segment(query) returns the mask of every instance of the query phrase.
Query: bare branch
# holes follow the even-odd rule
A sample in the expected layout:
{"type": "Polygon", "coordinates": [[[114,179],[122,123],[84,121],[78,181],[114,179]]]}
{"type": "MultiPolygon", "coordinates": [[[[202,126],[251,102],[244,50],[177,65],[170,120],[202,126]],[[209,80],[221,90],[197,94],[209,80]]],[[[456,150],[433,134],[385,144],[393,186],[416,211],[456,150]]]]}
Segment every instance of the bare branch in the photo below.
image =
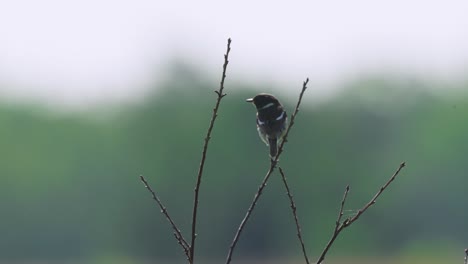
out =
{"type": "Polygon", "coordinates": [[[395,173],[392,176],[379,190],[374,196],[369,203],[364,206],[363,208],[358,211],[356,215],[347,221],[348,223],[345,225],[349,225],[355,221],[370,207],[375,204],[377,199],[383,192],[394,180],[401,170],[402,169],[406,166],[405,162],[402,162],[399,167],[395,173]]]}
{"type": "Polygon", "coordinates": [[[230,246],[226,261],[226,264],[231,263],[232,255],[236,246],[240,236],[257,203],[262,193],[264,188],[265,188],[270,177],[275,168],[283,149],[284,144],[287,142],[287,137],[291,128],[293,125],[301,103],[302,99],[304,93],[307,88],[307,84],[309,80],[308,78],[303,82],[303,86],[294,112],[292,115],[291,120],[281,143],[278,149],[278,152],[275,158],[271,162],[270,168],[267,173],[257,191],[252,202],[247,211],[238,229],[230,246]]]}
{"type": "Polygon", "coordinates": [[[341,222],[341,219],[343,214],[343,210],[349,190],[349,186],[346,187],[346,190],[342,200],[338,218],[336,224],[335,229],[331,238],[327,244],[325,248],[318,259],[317,264],[320,264],[324,260],[327,253],[330,248],[342,230],[349,226],[353,223],[366,211],[373,205],[375,204],[377,199],[389,185],[393,182],[400,172],[406,165],[404,161],[391,177],[379,190],[369,202],[362,208],[358,210],[357,214],[353,217],[348,218],[341,222]]]}
{"type": "Polygon", "coordinates": [[[231,40],[229,37],[227,44],[227,50],[224,56],[224,60],[222,76],[220,84],[219,90],[215,91],[217,95],[217,100],[213,112],[211,119],[204,142],[201,160],[198,172],[196,184],[194,191],[193,211],[192,218],[192,230],[190,252],[190,256],[191,262],[189,263],[194,263],[195,240],[197,235],[196,233],[197,215],[199,199],[199,192],[207,151],[209,142],[211,138],[211,135],[218,112],[219,107],[221,100],[226,94],[223,94],[224,87],[224,83],[226,76],[226,72],[227,66],[229,62],[228,58],[229,58],[231,40]]]}
{"type": "Polygon", "coordinates": [[[183,249],[189,262],[191,262],[190,259],[189,249],[190,247],[184,238],[177,226],[172,219],[169,214],[165,206],[164,206],[159,198],[150,186],[144,177],[141,174],[140,179],[143,183],[146,189],[151,193],[153,198],[157,203],[161,209],[161,213],[163,213],[171,225],[174,231],[174,236],[183,249]]]}
{"type": "Polygon", "coordinates": [[[291,207],[295,222],[297,231],[297,235],[299,240],[306,263],[308,264],[310,263],[306,252],[305,245],[303,240],[301,231],[301,227],[299,223],[297,212],[297,208],[296,206],[285,176],[282,168],[280,166],[279,169],[283,182],[287,192],[287,195],[290,201],[290,207],[291,207]]]}

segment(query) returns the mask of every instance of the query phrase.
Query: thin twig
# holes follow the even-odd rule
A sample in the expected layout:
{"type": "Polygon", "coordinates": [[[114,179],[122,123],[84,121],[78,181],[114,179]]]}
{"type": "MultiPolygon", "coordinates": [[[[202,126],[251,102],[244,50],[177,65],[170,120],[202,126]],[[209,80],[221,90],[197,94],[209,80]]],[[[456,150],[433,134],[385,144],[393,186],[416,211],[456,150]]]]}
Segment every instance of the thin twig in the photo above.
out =
{"type": "Polygon", "coordinates": [[[307,84],[309,80],[308,77],[303,83],[302,89],[294,112],[285,134],[281,143],[278,149],[278,152],[274,160],[271,161],[270,167],[267,173],[257,191],[252,202],[249,207],[243,219],[240,224],[232,242],[230,246],[226,261],[226,264],[231,263],[232,255],[236,246],[240,236],[257,203],[262,193],[264,188],[265,188],[270,177],[275,168],[283,149],[284,144],[287,142],[287,137],[290,131],[290,130],[294,123],[295,118],[299,110],[299,107],[301,103],[302,99],[304,93],[307,88],[307,84]]]}
{"type": "Polygon", "coordinates": [[[204,142],[201,160],[198,172],[196,185],[194,191],[193,211],[192,218],[192,230],[190,252],[190,256],[191,262],[189,263],[194,263],[195,240],[197,235],[196,233],[197,215],[199,199],[199,192],[203,171],[209,142],[211,138],[211,134],[213,129],[215,120],[216,120],[219,107],[221,100],[226,94],[223,94],[224,87],[224,83],[226,76],[226,71],[229,60],[228,61],[230,49],[231,40],[229,37],[227,44],[227,50],[224,56],[224,60],[222,76],[220,84],[219,90],[215,91],[217,95],[217,99],[210,122],[204,142]]]}
{"type": "Polygon", "coordinates": [[[394,180],[402,169],[406,166],[405,162],[403,162],[391,177],[379,190],[374,196],[363,208],[359,209],[357,213],[354,217],[350,217],[341,222],[341,219],[343,215],[343,210],[349,190],[349,186],[346,187],[346,190],[342,200],[338,218],[336,224],[333,234],[319,258],[316,264],[320,264],[324,260],[327,253],[336,239],[343,229],[350,226],[353,223],[366,211],[373,205],[375,204],[377,199],[394,180]]]}
{"type": "Polygon", "coordinates": [[[283,137],[280,145],[278,149],[278,153],[274,161],[273,162],[275,166],[276,164],[279,159],[280,154],[283,152],[283,147],[284,145],[287,141],[288,136],[291,129],[294,124],[296,116],[297,115],[299,111],[299,107],[302,101],[303,95],[306,89],[307,89],[307,85],[309,81],[309,78],[306,78],[306,79],[303,83],[302,89],[297,103],[294,111],[291,117],[291,119],[287,129],[284,136],[283,137]]]}
{"type": "Polygon", "coordinates": [[[170,216],[165,206],[164,206],[159,198],[150,186],[144,177],[141,174],[140,179],[143,183],[146,189],[151,193],[154,200],[156,201],[160,208],[162,213],[163,213],[171,225],[174,231],[174,236],[183,249],[189,262],[191,262],[190,259],[189,249],[190,247],[186,241],[175,223],[170,216]]]}
{"type": "Polygon", "coordinates": [[[322,253],[317,262],[317,264],[320,264],[324,259],[328,251],[343,228],[341,221],[341,219],[343,215],[344,206],[350,189],[348,184],[345,190],[341,204],[341,205],[338,216],[336,222],[334,231],[331,239],[330,239],[322,253]]]}
{"type": "Polygon", "coordinates": [[[466,247],[465,252],[464,264],[468,264],[468,247],[467,249],[466,247]]]}
{"type": "Polygon", "coordinates": [[[345,191],[342,199],[340,208],[338,217],[337,218],[335,231],[336,231],[338,227],[341,222],[342,216],[343,218],[343,213],[345,204],[350,188],[348,184],[345,189],[345,191]]]}
{"type": "Polygon", "coordinates": [[[297,212],[297,208],[292,195],[282,168],[280,166],[279,168],[280,174],[281,174],[284,185],[286,189],[287,195],[290,201],[290,207],[291,207],[295,222],[297,231],[297,235],[302,248],[303,253],[306,263],[308,264],[310,263],[306,252],[305,245],[303,240],[301,231],[301,227],[299,223],[297,212]]]}

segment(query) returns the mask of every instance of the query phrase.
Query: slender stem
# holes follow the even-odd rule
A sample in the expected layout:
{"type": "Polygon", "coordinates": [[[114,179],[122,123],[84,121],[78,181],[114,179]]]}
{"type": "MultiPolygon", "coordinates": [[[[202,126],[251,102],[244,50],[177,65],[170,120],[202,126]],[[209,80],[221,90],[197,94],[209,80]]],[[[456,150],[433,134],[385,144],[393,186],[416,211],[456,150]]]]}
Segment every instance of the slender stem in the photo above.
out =
{"type": "Polygon", "coordinates": [[[390,178],[379,190],[369,202],[362,208],[358,210],[357,214],[353,217],[348,218],[341,222],[341,219],[343,215],[343,210],[349,190],[349,186],[346,187],[346,190],[342,200],[338,218],[336,224],[333,234],[319,258],[316,264],[320,264],[324,260],[327,253],[338,236],[344,229],[348,227],[357,220],[358,220],[361,215],[368,210],[371,206],[375,204],[377,199],[387,188],[395,179],[403,168],[407,165],[404,161],[390,178]]]}
{"type": "Polygon", "coordinates": [[[292,195],[289,187],[284,173],[282,168],[280,166],[279,168],[280,174],[281,174],[284,185],[286,189],[287,195],[290,201],[290,207],[291,207],[295,222],[296,226],[297,234],[302,250],[306,263],[308,264],[310,263],[307,255],[304,242],[302,237],[301,228],[298,218],[297,212],[297,208],[292,195]]]}
{"type": "Polygon", "coordinates": [[[307,86],[309,79],[307,78],[303,83],[302,89],[294,112],[285,134],[281,143],[278,149],[278,152],[276,156],[271,162],[270,167],[267,173],[259,187],[254,197],[254,198],[247,211],[246,214],[240,224],[232,242],[230,246],[228,254],[226,260],[226,264],[228,264],[231,262],[233,253],[242,232],[256,205],[271,175],[274,170],[283,150],[283,145],[287,142],[287,138],[291,128],[293,126],[296,116],[299,111],[299,107],[301,103],[302,99],[304,93],[307,88],[307,86]]]}
{"type": "Polygon", "coordinates": [[[215,91],[217,95],[217,99],[210,122],[204,142],[201,160],[198,172],[196,184],[194,191],[193,211],[192,218],[192,230],[190,252],[190,263],[194,263],[195,242],[197,234],[196,233],[197,216],[199,199],[199,193],[202,177],[205,162],[207,153],[208,145],[211,138],[211,135],[218,112],[219,107],[221,100],[226,94],[223,94],[224,87],[224,83],[226,76],[226,71],[229,60],[228,61],[230,49],[231,40],[229,37],[227,44],[227,50],[224,56],[224,60],[222,76],[220,84],[219,90],[215,91]]]}
{"type": "Polygon", "coordinates": [[[151,193],[154,200],[156,201],[160,208],[162,213],[163,213],[171,225],[174,231],[174,235],[179,244],[182,247],[189,262],[191,262],[189,251],[190,246],[188,244],[181,233],[177,226],[170,216],[166,208],[163,204],[159,198],[150,186],[144,177],[141,174],[140,179],[143,183],[146,189],[151,193]]]}
{"type": "Polygon", "coordinates": [[[341,231],[343,227],[341,221],[343,214],[344,206],[350,189],[348,184],[345,190],[338,215],[336,222],[335,228],[332,236],[325,248],[321,254],[317,262],[317,264],[319,264],[324,260],[327,253],[331,247],[337,237],[341,231]]]}
{"type": "Polygon", "coordinates": [[[226,264],[230,263],[232,258],[232,255],[236,246],[240,236],[243,230],[245,225],[250,217],[252,212],[256,206],[257,202],[261,195],[264,189],[269,178],[275,167],[275,165],[273,161],[270,168],[265,177],[263,181],[259,187],[257,192],[254,197],[253,201],[248,209],[246,214],[241,222],[241,223],[230,246],[226,262],[226,264]]]}

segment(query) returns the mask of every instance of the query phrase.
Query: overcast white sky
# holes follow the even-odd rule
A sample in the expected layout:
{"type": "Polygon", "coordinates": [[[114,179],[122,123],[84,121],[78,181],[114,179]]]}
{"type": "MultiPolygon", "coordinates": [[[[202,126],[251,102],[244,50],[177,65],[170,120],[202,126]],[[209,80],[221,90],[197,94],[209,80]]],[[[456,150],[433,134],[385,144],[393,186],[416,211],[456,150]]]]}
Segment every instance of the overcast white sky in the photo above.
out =
{"type": "Polygon", "coordinates": [[[175,56],[211,75],[218,82],[227,37],[233,38],[229,77],[238,81],[260,81],[277,82],[285,87],[300,83],[308,75],[314,83],[320,83],[324,94],[336,84],[360,74],[388,71],[397,74],[412,74],[430,78],[463,79],[468,71],[468,1],[355,0],[351,1],[222,1],[86,0],[74,1],[52,0],[5,0],[0,3],[0,97],[36,99],[73,105],[83,105],[110,100],[125,100],[141,93],[149,82],[162,79],[168,62],[175,56]]]}

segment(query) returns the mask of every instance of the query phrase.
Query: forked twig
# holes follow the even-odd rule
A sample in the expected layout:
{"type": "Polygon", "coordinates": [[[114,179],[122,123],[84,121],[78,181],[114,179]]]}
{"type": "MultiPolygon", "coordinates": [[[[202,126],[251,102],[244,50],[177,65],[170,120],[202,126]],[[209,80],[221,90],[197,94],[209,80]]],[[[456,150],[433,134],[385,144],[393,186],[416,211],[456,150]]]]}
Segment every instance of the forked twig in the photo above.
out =
{"type": "Polygon", "coordinates": [[[211,138],[211,134],[214,126],[214,123],[216,119],[218,114],[217,114],[221,100],[226,94],[223,94],[224,87],[224,83],[226,76],[226,71],[229,60],[228,61],[230,49],[231,40],[229,37],[227,44],[227,50],[224,56],[224,60],[222,76],[220,84],[219,90],[215,91],[217,95],[217,99],[210,122],[204,142],[201,160],[198,172],[196,184],[194,191],[193,211],[192,218],[192,230],[190,252],[190,263],[194,263],[195,240],[197,235],[196,233],[197,215],[199,199],[199,191],[203,172],[207,151],[209,142],[211,138]]]}
{"type": "Polygon", "coordinates": [[[228,254],[226,260],[226,264],[230,263],[232,259],[232,255],[236,246],[240,236],[257,203],[271,175],[275,168],[283,149],[284,144],[287,142],[287,137],[289,133],[291,128],[294,124],[294,121],[298,112],[299,112],[299,107],[301,103],[302,99],[304,93],[307,88],[307,86],[309,79],[307,78],[303,83],[302,89],[294,112],[291,117],[291,120],[286,131],[282,141],[278,149],[278,152],[274,160],[271,161],[270,167],[267,173],[257,191],[252,202],[247,211],[246,214],[240,224],[232,242],[230,246],[228,254]]]}
{"type": "Polygon", "coordinates": [[[348,184],[345,189],[345,191],[342,199],[340,208],[338,217],[337,218],[335,231],[336,231],[340,224],[344,213],[343,213],[345,204],[350,188],[348,184]]]}
{"type": "Polygon", "coordinates": [[[162,213],[163,213],[171,225],[174,231],[174,235],[179,244],[182,247],[189,262],[191,262],[191,260],[189,252],[190,247],[186,241],[178,228],[175,223],[170,216],[166,208],[162,203],[158,196],[156,194],[152,189],[144,177],[141,174],[140,179],[143,183],[146,189],[151,193],[154,200],[156,201],[160,208],[162,213]]]}
{"type": "Polygon", "coordinates": [[[299,223],[297,212],[297,208],[292,195],[282,168],[280,166],[279,168],[280,174],[281,174],[284,185],[286,189],[287,195],[290,201],[290,207],[291,207],[295,222],[296,225],[297,235],[302,248],[302,250],[306,263],[308,264],[310,263],[306,252],[305,245],[303,240],[301,231],[301,227],[299,223]]]}
{"type": "Polygon", "coordinates": [[[349,186],[347,186],[345,191],[338,216],[333,234],[319,258],[316,264],[320,264],[324,260],[327,253],[336,239],[343,229],[349,227],[353,223],[366,211],[373,205],[375,204],[377,199],[394,180],[402,169],[406,166],[405,162],[403,162],[391,177],[379,190],[374,196],[363,208],[359,209],[356,215],[352,217],[347,218],[342,223],[341,220],[343,215],[343,211],[349,190],[349,186]]]}

